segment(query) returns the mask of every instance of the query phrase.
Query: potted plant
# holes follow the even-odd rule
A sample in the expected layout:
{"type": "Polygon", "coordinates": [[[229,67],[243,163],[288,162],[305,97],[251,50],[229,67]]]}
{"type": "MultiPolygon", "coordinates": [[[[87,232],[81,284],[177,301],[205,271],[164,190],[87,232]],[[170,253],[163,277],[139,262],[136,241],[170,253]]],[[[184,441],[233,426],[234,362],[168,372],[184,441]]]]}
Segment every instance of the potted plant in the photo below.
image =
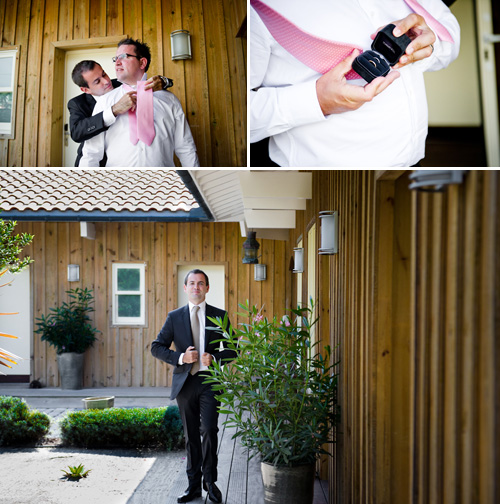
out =
{"type": "MultiPolygon", "coordinates": [[[[227,345],[237,353],[237,357],[230,366],[224,366],[222,362],[216,363],[211,368],[211,375],[208,380],[219,394],[220,412],[228,415],[227,425],[237,428],[235,436],[253,453],[260,455],[266,503],[308,504],[313,501],[315,463],[320,454],[326,454],[325,445],[333,442],[333,427],[338,419],[338,407],[336,401],[337,375],[334,371],[336,364],[331,363],[331,350],[327,345],[321,353],[318,349],[319,345],[311,343],[311,329],[318,320],[312,321],[313,306],[291,310],[292,315],[277,319],[269,320],[261,315],[255,307],[249,308],[248,301],[246,306],[240,305],[250,322],[241,324],[230,336],[226,330],[227,345]]],[[[225,321],[213,320],[221,330],[225,330],[225,321]]]]}
{"type": "Polygon", "coordinates": [[[56,348],[59,371],[61,378],[61,389],[81,389],[83,385],[83,366],[84,352],[94,344],[98,330],[92,326],[89,314],[94,311],[92,290],[77,288],[65,292],[69,295],[70,302],[64,302],[58,307],[50,309],[51,313],[46,316],[42,315],[37,321],[37,328],[34,332],[40,334],[42,341],[46,341],[56,348]]]}

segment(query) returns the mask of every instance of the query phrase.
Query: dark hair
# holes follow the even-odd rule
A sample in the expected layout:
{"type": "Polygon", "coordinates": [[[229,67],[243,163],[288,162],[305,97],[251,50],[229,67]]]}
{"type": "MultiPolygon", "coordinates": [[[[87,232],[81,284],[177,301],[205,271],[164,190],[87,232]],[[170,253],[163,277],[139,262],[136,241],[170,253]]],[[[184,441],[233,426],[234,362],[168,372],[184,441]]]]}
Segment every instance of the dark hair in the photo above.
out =
{"type": "Polygon", "coordinates": [[[129,38],[127,38],[122,40],[118,43],[117,47],[124,45],[132,45],[135,47],[136,55],[140,58],[147,58],[147,64],[145,70],[147,73],[151,60],[151,53],[149,48],[147,44],[143,43],[138,40],[136,40],[129,38]]]}
{"type": "Polygon", "coordinates": [[[77,64],[74,68],[72,72],[72,79],[75,84],[80,87],[84,87],[89,88],[88,84],[82,75],[84,72],[91,71],[94,69],[95,66],[100,64],[92,60],[83,60],[77,64]]]}
{"type": "Polygon", "coordinates": [[[206,281],[206,285],[209,286],[209,280],[207,274],[203,271],[199,269],[193,269],[186,274],[184,281],[184,285],[187,285],[189,275],[192,274],[203,274],[205,277],[206,281]]]}

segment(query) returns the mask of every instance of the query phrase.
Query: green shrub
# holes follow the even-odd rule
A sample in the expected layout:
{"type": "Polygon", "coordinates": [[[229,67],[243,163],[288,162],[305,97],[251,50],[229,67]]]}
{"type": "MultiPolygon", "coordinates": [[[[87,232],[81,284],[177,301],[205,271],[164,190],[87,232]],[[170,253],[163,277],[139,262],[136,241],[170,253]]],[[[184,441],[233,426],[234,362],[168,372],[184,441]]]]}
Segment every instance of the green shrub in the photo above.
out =
{"type": "Polygon", "coordinates": [[[34,444],[38,442],[48,433],[50,426],[50,418],[45,414],[35,410],[31,410],[23,400],[19,398],[6,396],[0,396],[0,446],[14,446],[30,444],[34,444]]]}
{"type": "Polygon", "coordinates": [[[177,406],[167,408],[133,408],[129,409],[113,408],[98,410],[87,410],[71,412],[61,421],[61,436],[64,443],[70,445],[88,448],[109,448],[113,447],[128,448],[161,448],[167,450],[176,449],[182,447],[183,437],[182,424],[177,406]]]}

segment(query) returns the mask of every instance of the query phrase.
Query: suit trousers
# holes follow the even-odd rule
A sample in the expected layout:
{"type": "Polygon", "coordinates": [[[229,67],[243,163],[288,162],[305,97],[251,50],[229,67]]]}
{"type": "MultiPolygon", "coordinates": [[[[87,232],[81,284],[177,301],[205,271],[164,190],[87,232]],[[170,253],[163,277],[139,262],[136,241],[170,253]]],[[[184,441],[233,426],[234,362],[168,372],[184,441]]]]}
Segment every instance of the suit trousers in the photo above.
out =
{"type": "Polygon", "coordinates": [[[195,375],[189,375],[181,390],[176,398],[183,424],[187,455],[187,474],[190,485],[200,485],[202,474],[205,483],[213,483],[217,482],[218,414],[217,407],[219,403],[210,384],[203,383],[206,377],[205,373],[201,372],[195,375]]]}

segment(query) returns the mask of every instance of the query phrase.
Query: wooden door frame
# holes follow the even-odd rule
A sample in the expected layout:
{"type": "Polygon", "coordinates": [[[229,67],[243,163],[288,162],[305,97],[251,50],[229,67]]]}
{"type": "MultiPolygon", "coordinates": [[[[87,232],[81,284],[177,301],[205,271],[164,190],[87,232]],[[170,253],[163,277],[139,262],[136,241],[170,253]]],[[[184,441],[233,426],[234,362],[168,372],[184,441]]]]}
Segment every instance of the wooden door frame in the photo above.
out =
{"type": "Polygon", "coordinates": [[[493,33],[493,22],[492,18],[493,0],[475,0],[479,68],[480,76],[481,98],[487,165],[491,167],[500,165],[500,141],[499,104],[497,79],[495,57],[495,49],[494,44],[490,38],[493,33]]]}
{"type": "Polygon", "coordinates": [[[106,48],[115,46],[128,35],[123,34],[118,36],[103,37],[52,42],[50,50],[51,51],[49,61],[54,61],[54,70],[52,73],[52,88],[51,101],[52,107],[49,109],[51,112],[50,122],[51,126],[49,152],[48,156],[49,166],[62,166],[63,121],[65,104],[61,98],[64,94],[64,84],[65,78],[61,79],[65,71],[65,62],[66,52],[70,50],[89,48],[88,49],[95,49],[106,48]]]}

